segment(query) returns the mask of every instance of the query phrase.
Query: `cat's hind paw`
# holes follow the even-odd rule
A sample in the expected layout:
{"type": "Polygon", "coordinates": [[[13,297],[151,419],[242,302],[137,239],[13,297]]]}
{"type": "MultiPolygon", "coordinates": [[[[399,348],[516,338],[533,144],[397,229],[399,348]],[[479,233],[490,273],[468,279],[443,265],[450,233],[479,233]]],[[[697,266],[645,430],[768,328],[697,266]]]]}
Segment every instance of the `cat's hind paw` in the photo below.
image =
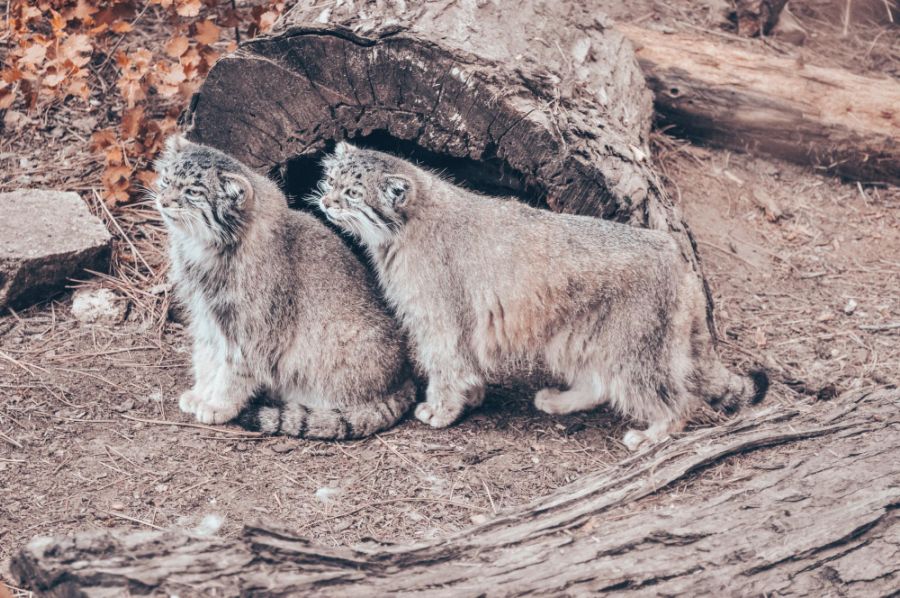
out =
{"type": "Polygon", "coordinates": [[[626,432],[623,438],[622,442],[630,451],[635,452],[642,446],[648,443],[649,439],[643,431],[631,429],[626,432]]]}
{"type": "Polygon", "coordinates": [[[455,422],[462,414],[462,409],[450,410],[442,406],[437,406],[428,402],[418,403],[415,409],[415,417],[424,423],[435,428],[444,428],[449,426],[455,422]]]}
{"type": "Polygon", "coordinates": [[[195,415],[198,405],[203,402],[198,393],[191,389],[181,393],[179,400],[179,407],[182,412],[195,415]]]}

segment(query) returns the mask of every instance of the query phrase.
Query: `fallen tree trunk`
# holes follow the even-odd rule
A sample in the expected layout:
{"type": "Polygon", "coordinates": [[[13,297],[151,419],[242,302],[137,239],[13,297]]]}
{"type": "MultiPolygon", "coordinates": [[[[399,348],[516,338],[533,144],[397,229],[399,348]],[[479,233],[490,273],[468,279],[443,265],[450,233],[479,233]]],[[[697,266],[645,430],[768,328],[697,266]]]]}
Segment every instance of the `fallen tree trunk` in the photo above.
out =
{"type": "Polygon", "coordinates": [[[11,568],[22,584],[46,596],[158,594],[369,596],[414,592],[423,595],[552,595],[606,592],[665,595],[886,595],[900,586],[900,522],[897,515],[900,504],[900,391],[862,393],[792,410],[769,409],[719,427],[700,430],[629,459],[611,471],[589,475],[543,499],[447,539],[425,544],[337,550],[316,546],[289,531],[262,525],[246,527],[237,539],[196,537],[184,531],[152,532],[103,531],[82,533],[70,538],[37,538],[14,558],[11,568]]]}
{"type": "Polygon", "coordinates": [[[839,69],[819,67],[787,58],[769,56],[693,34],[679,33],[668,34],[622,23],[616,27],[634,43],[639,61],[655,97],[655,103],[663,122],[672,124],[687,137],[716,146],[767,154],[799,163],[809,164],[855,180],[900,184],[900,83],[894,79],[863,76],[839,69]]]}

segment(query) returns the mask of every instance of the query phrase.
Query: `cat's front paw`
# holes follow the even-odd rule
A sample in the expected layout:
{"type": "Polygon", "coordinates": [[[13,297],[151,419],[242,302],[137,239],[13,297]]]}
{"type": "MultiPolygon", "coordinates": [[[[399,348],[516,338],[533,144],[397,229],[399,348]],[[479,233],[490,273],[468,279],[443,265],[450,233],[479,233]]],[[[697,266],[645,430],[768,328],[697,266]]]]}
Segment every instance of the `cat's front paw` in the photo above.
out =
{"type": "Polygon", "coordinates": [[[417,405],[415,411],[415,417],[424,423],[435,428],[444,428],[449,426],[455,422],[462,414],[462,408],[452,410],[447,408],[442,404],[437,406],[428,402],[424,402],[417,405]]]}
{"type": "Polygon", "coordinates": [[[202,403],[200,396],[195,390],[191,389],[181,393],[179,400],[179,407],[182,412],[190,414],[195,414],[198,405],[202,403]]]}
{"type": "Polygon", "coordinates": [[[200,402],[195,409],[194,414],[197,421],[204,424],[223,424],[235,418],[238,414],[241,406],[219,404],[207,402],[200,402]]]}

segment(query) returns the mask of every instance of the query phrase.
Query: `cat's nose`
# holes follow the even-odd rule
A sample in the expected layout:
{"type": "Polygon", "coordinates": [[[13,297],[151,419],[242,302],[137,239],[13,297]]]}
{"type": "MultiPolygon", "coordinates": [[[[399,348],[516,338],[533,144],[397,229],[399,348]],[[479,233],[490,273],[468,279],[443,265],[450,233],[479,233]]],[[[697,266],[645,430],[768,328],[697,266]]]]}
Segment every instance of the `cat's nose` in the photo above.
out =
{"type": "Polygon", "coordinates": [[[171,194],[166,192],[162,192],[158,194],[160,204],[164,207],[169,207],[173,204],[171,194]]]}

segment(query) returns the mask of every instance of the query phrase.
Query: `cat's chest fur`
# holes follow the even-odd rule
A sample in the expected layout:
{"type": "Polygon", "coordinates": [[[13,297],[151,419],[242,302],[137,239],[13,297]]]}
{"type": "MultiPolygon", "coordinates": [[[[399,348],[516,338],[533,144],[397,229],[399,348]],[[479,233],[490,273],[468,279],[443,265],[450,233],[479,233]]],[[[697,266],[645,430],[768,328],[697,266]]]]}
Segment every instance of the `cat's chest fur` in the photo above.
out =
{"type": "Polygon", "coordinates": [[[197,339],[217,345],[238,345],[238,318],[237,301],[234,295],[233,266],[234,256],[189,238],[173,239],[171,251],[172,259],[172,278],[177,296],[188,311],[191,329],[197,339]]]}

